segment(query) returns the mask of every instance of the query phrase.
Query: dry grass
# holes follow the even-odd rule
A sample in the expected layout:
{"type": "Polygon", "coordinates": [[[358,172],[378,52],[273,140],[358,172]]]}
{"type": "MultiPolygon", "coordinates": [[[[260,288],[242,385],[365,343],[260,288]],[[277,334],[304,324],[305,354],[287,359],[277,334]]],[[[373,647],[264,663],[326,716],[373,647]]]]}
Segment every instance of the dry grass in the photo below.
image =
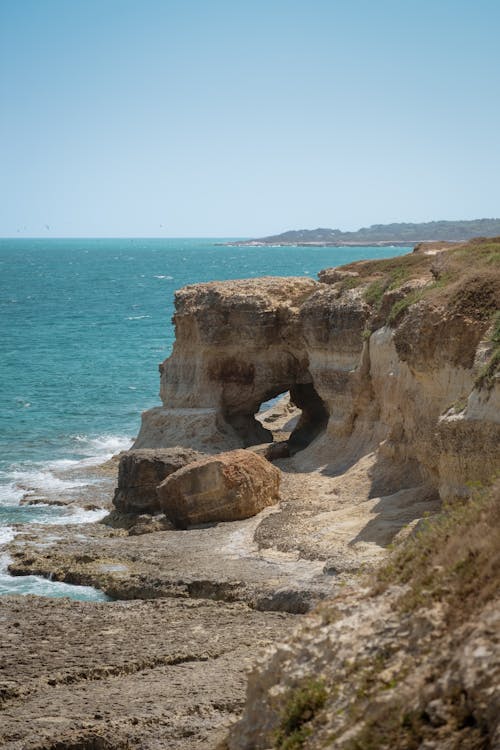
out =
{"type": "Polygon", "coordinates": [[[495,315],[490,338],[492,346],[491,354],[489,360],[483,369],[479,374],[476,383],[477,386],[491,388],[493,385],[496,374],[500,371],[500,312],[495,315]]]}
{"type": "Polygon", "coordinates": [[[479,238],[469,242],[453,245],[439,245],[432,256],[421,250],[405,256],[379,260],[357,262],[344,266],[341,270],[354,271],[359,274],[352,286],[364,285],[363,298],[373,310],[375,315],[387,308],[386,322],[392,325],[397,324],[402,315],[415,303],[424,300],[446,311],[449,315],[467,317],[476,320],[488,322],[498,309],[500,294],[500,238],[479,238]],[[385,297],[407,284],[419,280],[422,286],[385,306],[385,297]]]}
{"type": "Polygon", "coordinates": [[[376,592],[393,583],[404,583],[409,585],[409,590],[400,598],[399,605],[406,612],[429,604],[438,599],[446,605],[448,622],[455,624],[481,609],[487,602],[500,594],[500,480],[491,486],[474,488],[470,500],[457,502],[446,508],[438,518],[429,519],[417,535],[393,554],[390,561],[379,571],[376,592]]]}

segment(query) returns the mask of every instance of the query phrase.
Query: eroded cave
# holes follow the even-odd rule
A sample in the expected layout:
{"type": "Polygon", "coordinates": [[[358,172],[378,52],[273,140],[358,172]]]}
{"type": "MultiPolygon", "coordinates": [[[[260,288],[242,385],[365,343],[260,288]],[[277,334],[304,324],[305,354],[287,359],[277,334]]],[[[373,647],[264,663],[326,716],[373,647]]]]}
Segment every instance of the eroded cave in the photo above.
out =
{"type": "Polygon", "coordinates": [[[253,406],[251,410],[243,411],[225,412],[225,418],[241,438],[245,447],[272,442],[276,439],[275,431],[272,424],[266,419],[266,427],[258,417],[262,404],[282,396],[289,395],[290,404],[301,410],[294,420],[290,413],[291,428],[283,430],[282,424],[276,429],[280,435],[279,439],[286,439],[291,455],[307,447],[326,427],[329,415],[325,405],[311,382],[291,384],[287,390],[272,391],[266,394],[262,400],[253,406]],[[282,435],[283,431],[288,434],[282,435]]]}

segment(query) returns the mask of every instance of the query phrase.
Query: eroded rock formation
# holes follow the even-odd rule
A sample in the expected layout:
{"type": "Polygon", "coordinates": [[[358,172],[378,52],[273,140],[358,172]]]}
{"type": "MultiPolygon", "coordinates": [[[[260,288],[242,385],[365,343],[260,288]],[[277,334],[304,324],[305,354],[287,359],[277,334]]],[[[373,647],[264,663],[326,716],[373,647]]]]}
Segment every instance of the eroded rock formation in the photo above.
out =
{"type": "Polygon", "coordinates": [[[255,417],[261,404],[285,391],[303,412],[289,440],[291,452],[310,446],[301,457],[304,465],[318,466],[319,461],[340,469],[370,451],[377,451],[379,460],[403,467],[409,482],[434,487],[445,498],[466,493],[466,482],[485,478],[497,460],[500,435],[497,380],[481,381],[480,372],[486,367],[494,349],[494,314],[500,293],[499,277],[490,268],[491,241],[473,244],[466,262],[459,248],[443,246],[419,249],[405,258],[363,262],[320,273],[320,282],[297,278],[270,278],[202,284],[185,287],[176,294],[176,340],[172,355],[160,366],[162,407],[145,412],[136,447],[170,446],[172,441],[211,452],[270,441],[272,436],[255,417]]]}

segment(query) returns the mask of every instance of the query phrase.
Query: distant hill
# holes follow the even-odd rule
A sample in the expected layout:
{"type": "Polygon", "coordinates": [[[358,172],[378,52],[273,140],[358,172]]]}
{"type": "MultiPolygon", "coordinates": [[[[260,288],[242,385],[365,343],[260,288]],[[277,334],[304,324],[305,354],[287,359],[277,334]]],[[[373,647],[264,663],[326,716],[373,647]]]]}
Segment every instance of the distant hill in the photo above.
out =
{"type": "Polygon", "coordinates": [[[487,237],[500,236],[500,219],[479,219],[467,221],[435,221],[423,223],[394,223],[385,225],[377,224],[351,232],[343,232],[339,229],[319,228],[311,230],[306,229],[286,231],[280,234],[242,242],[237,244],[313,244],[341,245],[348,244],[405,244],[409,245],[424,241],[462,241],[480,236],[487,237]]]}

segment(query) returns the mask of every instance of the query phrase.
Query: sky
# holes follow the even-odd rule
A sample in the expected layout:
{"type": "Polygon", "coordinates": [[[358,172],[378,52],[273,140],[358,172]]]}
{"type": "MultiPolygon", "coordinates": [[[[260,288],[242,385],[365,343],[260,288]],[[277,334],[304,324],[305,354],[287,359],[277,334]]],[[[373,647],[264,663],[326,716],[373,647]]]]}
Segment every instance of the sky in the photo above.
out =
{"type": "Polygon", "coordinates": [[[0,0],[0,236],[93,237],[257,237],[290,229],[326,227],[350,230],[376,223],[500,217],[500,3],[496,0],[138,0],[0,0]]]}

